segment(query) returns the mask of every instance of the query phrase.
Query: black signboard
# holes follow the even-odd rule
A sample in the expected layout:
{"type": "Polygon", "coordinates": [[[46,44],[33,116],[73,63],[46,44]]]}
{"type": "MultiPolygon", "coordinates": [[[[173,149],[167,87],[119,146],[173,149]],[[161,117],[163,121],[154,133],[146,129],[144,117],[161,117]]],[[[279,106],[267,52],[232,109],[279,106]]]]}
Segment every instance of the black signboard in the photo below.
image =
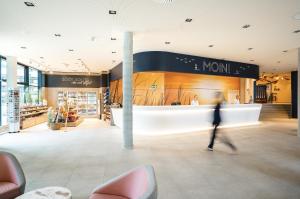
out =
{"type": "MultiPolygon", "coordinates": [[[[257,79],[259,75],[259,69],[258,65],[251,64],[231,61],[215,59],[189,55],[160,51],[150,51],[148,52],[143,52],[134,54],[134,65],[133,71],[136,72],[154,71],[177,72],[200,74],[215,75],[237,77],[250,78],[257,79]]],[[[122,62],[110,71],[111,75],[111,80],[114,80],[122,78],[122,62]]]]}
{"type": "Polygon", "coordinates": [[[99,76],[93,76],[73,75],[47,75],[49,74],[45,75],[45,87],[64,87],[75,88],[73,87],[82,88],[100,88],[102,85],[101,77],[99,76]]]}

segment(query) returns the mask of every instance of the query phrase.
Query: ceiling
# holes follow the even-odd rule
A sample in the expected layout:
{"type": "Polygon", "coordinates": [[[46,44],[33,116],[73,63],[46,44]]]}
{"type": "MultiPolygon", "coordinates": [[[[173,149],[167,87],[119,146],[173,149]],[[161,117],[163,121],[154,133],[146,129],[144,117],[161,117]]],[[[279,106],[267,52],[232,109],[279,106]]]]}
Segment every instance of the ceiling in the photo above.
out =
{"type": "Polygon", "coordinates": [[[300,22],[299,18],[300,10],[300,0],[210,0],[31,0],[35,7],[27,7],[22,0],[0,0],[0,54],[4,56],[17,56],[19,61],[25,64],[31,65],[44,71],[79,72],[99,72],[108,70],[122,61],[122,36],[124,31],[134,31],[134,53],[143,51],[158,50],[175,52],[214,58],[257,64],[261,67],[260,72],[290,71],[297,68],[297,50],[300,46],[300,33],[292,33],[300,28],[300,22]],[[117,11],[117,15],[110,15],[109,10],[117,11]],[[250,25],[248,29],[241,28],[246,24],[250,25]],[[192,19],[191,23],[184,22],[188,18],[192,19]],[[60,34],[61,38],[53,35],[60,34]],[[112,36],[117,40],[111,40],[112,36]]]}

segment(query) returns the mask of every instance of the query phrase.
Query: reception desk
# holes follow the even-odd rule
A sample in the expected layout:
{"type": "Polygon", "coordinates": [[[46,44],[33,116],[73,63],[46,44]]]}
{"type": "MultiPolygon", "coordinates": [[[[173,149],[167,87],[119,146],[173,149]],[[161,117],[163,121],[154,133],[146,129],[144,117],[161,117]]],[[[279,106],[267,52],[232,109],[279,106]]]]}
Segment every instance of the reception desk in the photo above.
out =
{"type": "MultiPolygon", "coordinates": [[[[133,133],[154,135],[159,134],[166,134],[190,132],[208,129],[212,128],[212,119],[214,107],[215,106],[209,105],[191,106],[186,105],[182,106],[133,106],[133,133]]],[[[228,104],[222,106],[221,112],[222,118],[222,127],[234,127],[241,126],[258,124],[259,117],[261,109],[261,104],[228,104]]],[[[122,129],[122,108],[112,108],[113,123],[122,129]]]]}

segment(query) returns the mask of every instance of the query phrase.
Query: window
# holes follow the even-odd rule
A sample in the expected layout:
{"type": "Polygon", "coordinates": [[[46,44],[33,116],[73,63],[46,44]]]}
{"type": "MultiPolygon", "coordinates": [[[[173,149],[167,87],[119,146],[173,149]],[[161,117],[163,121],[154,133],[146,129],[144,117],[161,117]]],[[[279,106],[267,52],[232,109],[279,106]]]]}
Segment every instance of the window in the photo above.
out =
{"type": "Polygon", "coordinates": [[[38,86],[38,70],[31,68],[29,70],[29,85],[32,86],[38,86]]]}
{"type": "Polygon", "coordinates": [[[17,82],[20,83],[24,83],[25,81],[25,67],[20,65],[18,65],[17,70],[17,82]]]}
{"type": "Polygon", "coordinates": [[[39,104],[39,97],[38,80],[38,70],[31,68],[29,68],[29,94],[28,99],[30,100],[29,103],[34,104],[39,104]]]}

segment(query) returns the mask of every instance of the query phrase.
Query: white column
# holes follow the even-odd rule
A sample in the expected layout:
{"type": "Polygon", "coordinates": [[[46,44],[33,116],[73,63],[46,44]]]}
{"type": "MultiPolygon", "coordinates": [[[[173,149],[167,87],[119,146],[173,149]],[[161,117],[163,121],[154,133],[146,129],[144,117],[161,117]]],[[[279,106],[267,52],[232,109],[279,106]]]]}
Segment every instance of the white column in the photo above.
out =
{"type": "Polygon", "coordinates": [[[300,137],[300,46],[298,49],[298,58],[297,56],[298,64],[298,69],[297,88],[298,89],[297,94],[297,101],[298,113],[297,118],[298,116],[298,137],[300,137]]]}
{"type": "Polygon", "coordinates": [[[122,70],[123,74],[123,130],[123,138],[124,148],[128,149],[132,149],[133,147],[132,118],[132,84],[133,62],[133,33],[131,32],[126,32],[124,33],[123,54],[123,66],[122,70]]]}
{"type": "Polygon", "coordinates": [[[8,122],[9,132],[19,132],[20,128],[20,102],[19,100],[20,96],[19,91],[17,85],[17,58],[12,56],[9,56],[6,58],[7,62],[7,89],[8,109],[8,122]]]}
{"type": "Polygon", "coordinates": [[[8,57],[6,58],[7,62],[7,88],[11,88],[12,89],[17,88],[17,58],[15,57],[8,57]]]}

